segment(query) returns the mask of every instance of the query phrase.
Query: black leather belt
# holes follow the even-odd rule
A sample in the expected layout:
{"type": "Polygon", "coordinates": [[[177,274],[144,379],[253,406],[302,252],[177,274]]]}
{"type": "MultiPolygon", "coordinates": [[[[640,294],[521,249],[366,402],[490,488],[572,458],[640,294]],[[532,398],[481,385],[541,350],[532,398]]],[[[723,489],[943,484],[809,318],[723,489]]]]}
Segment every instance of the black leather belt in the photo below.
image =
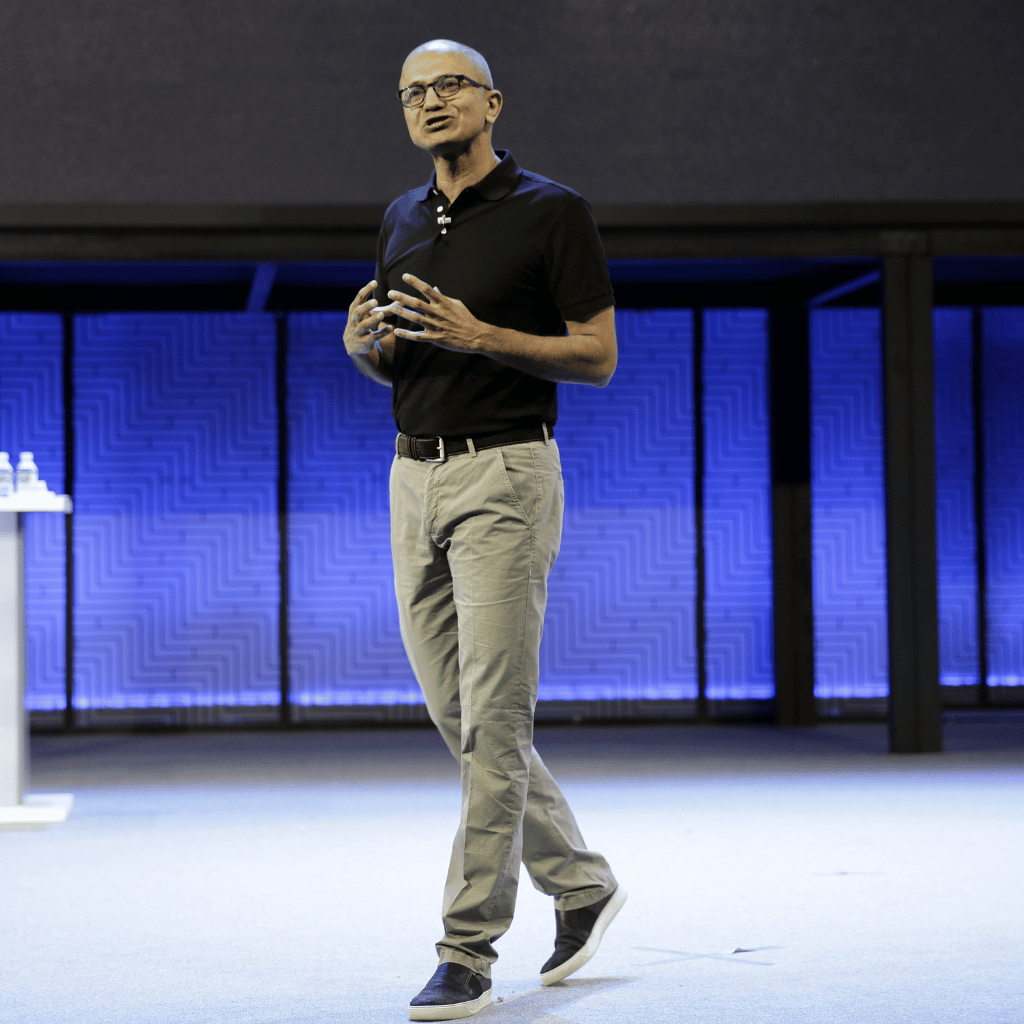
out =
{"type": "MultiPolygon", "coordinates": [[[[450,456],[470,452],[470,439],[463,437],[434,437],[420,438],[400,433],[396,437],[396,451],[399,456],[419,461],[436,462],[444,462],[450,456]]],[[[473,449],[478,450],[540,440],[545,440],[544,428],[521,428],[488,435],[472,439],[473,449]]],[[[553,437],[553,430],[549,427],[547,431],[547,438],[553,437]]]]}

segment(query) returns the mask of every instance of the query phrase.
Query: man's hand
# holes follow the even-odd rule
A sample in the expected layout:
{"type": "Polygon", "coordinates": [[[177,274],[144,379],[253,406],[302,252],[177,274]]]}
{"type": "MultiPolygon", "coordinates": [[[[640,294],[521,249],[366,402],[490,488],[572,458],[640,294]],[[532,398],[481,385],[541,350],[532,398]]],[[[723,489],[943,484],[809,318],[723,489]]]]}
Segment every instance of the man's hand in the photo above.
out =
{"type": "Polygon", "coordinates": [[[484,334],[494,329],[475,318],[462,301],[442,295],[439,289],[430,285],[411,274],[404,274],[402,279],[421,292],[422,298],[393,290],[388,292],[388,297],[396,301],[378,311],[383,314],[394,314],[424,326],[419,332],[400,328],[394,328],[394,336],[412,340],[429,342],[439,347],[458,352],[469,352],[481,349],[484,334]]]}
{"type": "Polygon", "coordinates": [[[403,280],[414,286],[423,296],[419,297],[393,290],[387,292],[393,303],[376,310],[377,314],[396,315],[422,325],[422,330],[394,329],[393,336],[427,343],[455,352],[476,353],[544,380],[604,387],[610,380],[616,366],[617,354],[614,308],[610,306],[581,322],[566,321],[567,334],[553,337],[535,336],[485,323],[477,319],[462,301],[445,296],[436,288],[410,274],[403,274],[403,280]]]}
{"type": "Polygon", "coordinates": [[[356,295],[349,307],[348,318],[344,334],[344,342],[348,353],[353,356],[366,354],[373,350],[377,342],[391,334],[392,330],[391,326],[381,322],[387,307],[378,308],[377,300],[369,298],[378,283],[374,280],[365,285],[356,295]]]}

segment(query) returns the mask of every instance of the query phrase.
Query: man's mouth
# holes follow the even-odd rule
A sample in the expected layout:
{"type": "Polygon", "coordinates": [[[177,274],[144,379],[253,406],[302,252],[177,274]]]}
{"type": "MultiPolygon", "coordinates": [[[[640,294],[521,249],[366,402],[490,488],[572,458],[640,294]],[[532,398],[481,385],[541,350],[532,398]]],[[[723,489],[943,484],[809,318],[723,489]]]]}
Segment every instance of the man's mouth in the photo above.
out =
{"type": "Polygon", "coordinates": [[[427,119],[425,126],[427,130],[434,130],[444,127],[451,119],[451,115],[438,115],[427,119]]]}

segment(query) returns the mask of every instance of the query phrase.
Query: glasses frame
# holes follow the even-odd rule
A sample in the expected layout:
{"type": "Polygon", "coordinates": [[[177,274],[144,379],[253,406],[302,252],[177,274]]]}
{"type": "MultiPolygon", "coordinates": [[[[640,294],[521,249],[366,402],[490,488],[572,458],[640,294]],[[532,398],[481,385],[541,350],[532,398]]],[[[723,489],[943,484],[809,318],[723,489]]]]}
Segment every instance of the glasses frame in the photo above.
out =
{"type": "Polygon", "coordinates": [[[424,85],[413,83],[396,93],[397,98],[405,109],[416,109],[425,103],[427,91],[433,88],[438,98],[443,98],[437,92],[437,84],[446,79],[456,79],[458,83],[458,89],[451,98],[458,94],[462,87],[463,81],[475,87],[491,90],[491,86],[476,81],[463,74],[445,74],[440,76],[433,81],[424,85]],[[402,93],[416,85],[420,85],[424,91],[423,98],[418,104],[407,104],[402,98],[402,93]]]}

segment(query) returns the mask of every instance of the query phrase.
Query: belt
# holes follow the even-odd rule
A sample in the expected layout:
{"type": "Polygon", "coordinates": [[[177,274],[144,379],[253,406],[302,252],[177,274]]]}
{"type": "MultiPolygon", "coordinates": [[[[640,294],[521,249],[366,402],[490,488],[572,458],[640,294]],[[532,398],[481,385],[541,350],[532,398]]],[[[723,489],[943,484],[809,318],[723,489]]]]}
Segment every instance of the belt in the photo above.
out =
{"type": "Polygon", "coordinates": [[[396,437],[396,451],[399,456],[419,461],[436,462],[444,462],[450,456],[466,453],[472,449],[478,450],[547,439],[554,436],[551,427],[538,427],[536,428],[520,428],[493,434],[489,434],[473,439],[462,437],[435,437],[419,438],[400,433],[396,437]]]}

